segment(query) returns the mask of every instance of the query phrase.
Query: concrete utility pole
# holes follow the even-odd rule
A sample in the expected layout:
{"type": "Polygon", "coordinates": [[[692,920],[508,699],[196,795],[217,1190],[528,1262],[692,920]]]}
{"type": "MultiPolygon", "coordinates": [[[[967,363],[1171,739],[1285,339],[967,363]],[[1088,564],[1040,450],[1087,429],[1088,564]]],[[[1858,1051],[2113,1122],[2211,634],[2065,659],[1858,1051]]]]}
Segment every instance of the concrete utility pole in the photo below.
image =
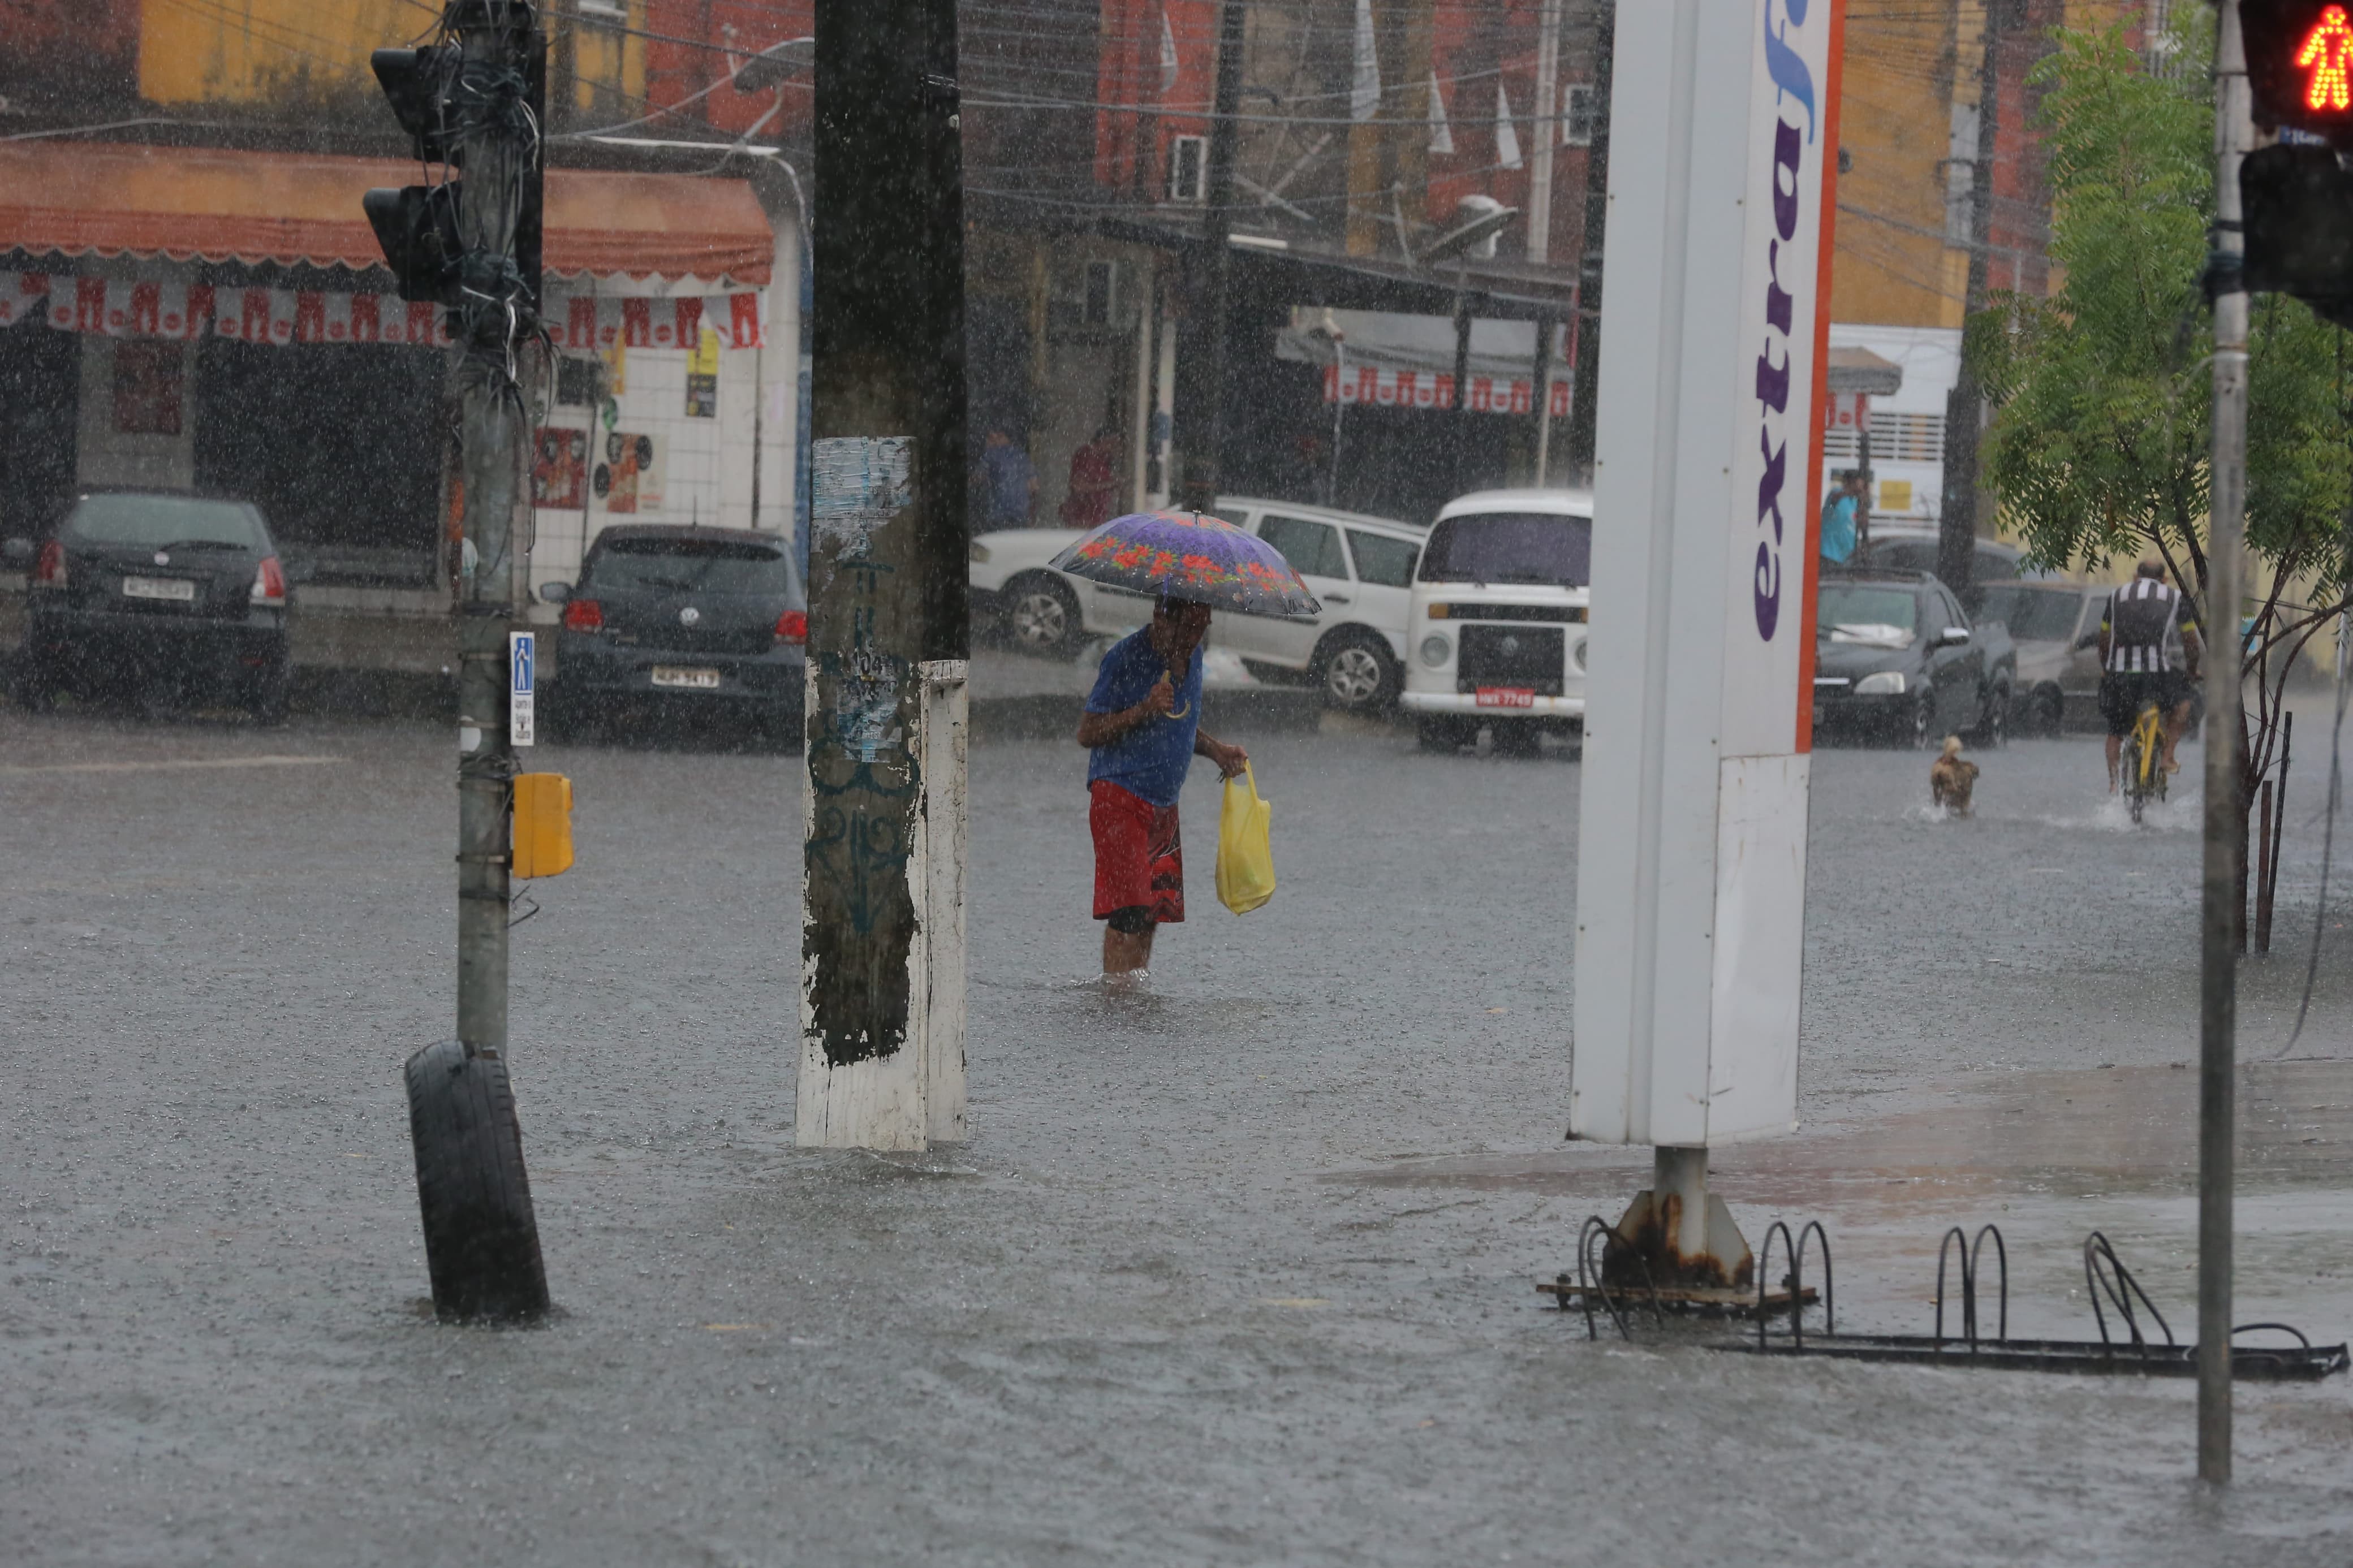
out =
{"type": "Polygon", "coordinates": [[[1216,77],[1207,163],[1206,208],[1199,240],[1186,249],[1182,264],[1183,308],[1178,325],[1178,347],[1173,429],[1176,472],[1173,501],[1180,509],[1213,512],[1219,486],[1220,423],[1230,281],[1230,221],[1247,15],[1245,0],[1223,0],[1216,59],[1216,77]]]}
{"type": "Polygon", "coordinates": [[[798,1143],[913,1150],[962,1137],[964,1107],[964,879],[966,622],[961,170],[954,0],[867,0],[819,8],[816,30],[812,518],[798,1143]]]}
{"type": "MultiPolygon", "coordinates": [[[[1964,352],[1956,385],[1947,395],[1937,574],[1964,601],[1972,603],[1983,395],[1971,357],[1964,352]]],[[[2013,0],[1987,0],[1984,16],[1976,149],[1972,167],[1970,236],[1965,289],[1965,320],[1985,308],[1999,112],[1999,55],[2002,14],[2013,0]]]]}
{"type": "Polygon", "coordinates": [[[1604,250],[1607,231],[1616,16],[1615,0],[1596,0],[1593,56],[1592,124],[1585,178],[1583,249],[1579,266],[1572,406],[1566,443],[1573,484],[1591,484],[1595,462],[1604,250]]]}
{"type": "Polygon", "coordinates": [[[2235,1104],[2235,984],[2244,910],[2237,868],[2244,842],[2241,637],[2239,632],[2246,485],[2249,303],[2244,283],[2240,166],[2253,134],[2238,0],[2222,0],[2215,60],[2216,218],[2213,246],[2212,448],[2205,615],[2207,628],[2200,1122],[2198,1472],[2202,1480],[2220,1484],[2232,1479],[2232,1347],[2235,1104]]]}
{"type": "Polygon", "coordinates": [[[1557,72],[1562,0],[1543,0],[1539,19],[1535,85],[1537,107],[1534,126],[1535,143],[1530,162],[1526,259],[1535,264],[1548,262],[1555,160],[1563,128],[1557,72]]]}
{"type": "Polygon", "coordinates": [[[1374,0],[1356,0],[1347,163],[1347,205],[1344,243],[1348,256],[1369,256],[1377,253],[1383,217],[1379,178],[1383,134],[1381,108],[1384,96],[1374,0]]]}

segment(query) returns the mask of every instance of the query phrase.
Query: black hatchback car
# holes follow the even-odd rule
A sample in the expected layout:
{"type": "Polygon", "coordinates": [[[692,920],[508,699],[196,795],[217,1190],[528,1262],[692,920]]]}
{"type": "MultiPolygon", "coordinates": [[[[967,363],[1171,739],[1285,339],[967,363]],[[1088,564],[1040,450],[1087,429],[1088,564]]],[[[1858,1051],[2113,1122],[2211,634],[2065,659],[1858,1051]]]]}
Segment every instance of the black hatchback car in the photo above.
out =
{"type": "Polygon", "coordinates": [[[36,710],[48,706],[61,689],[84,698],[112,693],[199,703],[225,700],[246,707],[263,722],[280,722],[286,714],[290,676],[288,628],[289,577],[259,509],[243,500],[174,490],[95,490],[79,495],[52,535],[38,543],[14,538],[5,546],[8,563],[30,568],[24,637],[16,681],[18,702],[36,710]]]}
{"type": "Polygon", "coordinates": [[[2000,744],[2016,674],[2016,649],[2000,623],[1974,624],[1953,594],[1932,574],[1868,569],[1821,573],[1817,606],[1813,714],[1817,730],[1866,734],[1922,747],[1937,744],[1947,732],[1971,732],[1984,744],[2000,744]]]}
{"type": "Polygon", "coordinates": [[[556,738],[627,707],[669,706],[735,713],[794,740],[800,736],[805,700],[807,606],[790,542],[768,532],[699,526],[625,525],[607,528],[591,544],[576,584],[545,584],[542,599],[565,605],[543,717],[556,738]]]}

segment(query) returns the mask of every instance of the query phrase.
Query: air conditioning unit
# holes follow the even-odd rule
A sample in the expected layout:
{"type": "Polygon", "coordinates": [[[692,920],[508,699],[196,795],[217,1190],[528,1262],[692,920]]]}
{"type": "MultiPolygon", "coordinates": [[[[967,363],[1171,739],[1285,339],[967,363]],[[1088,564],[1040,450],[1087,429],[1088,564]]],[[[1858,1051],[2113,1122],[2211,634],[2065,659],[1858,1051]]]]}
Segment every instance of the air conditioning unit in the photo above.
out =
{"type": "Polygon", "coordinates": [[[1206,199],[1208,138],[1198,135],[1176,135],[1170,140],[1168,160],[1168,199],[1175,203],[1197,204],[1206,199]]]}

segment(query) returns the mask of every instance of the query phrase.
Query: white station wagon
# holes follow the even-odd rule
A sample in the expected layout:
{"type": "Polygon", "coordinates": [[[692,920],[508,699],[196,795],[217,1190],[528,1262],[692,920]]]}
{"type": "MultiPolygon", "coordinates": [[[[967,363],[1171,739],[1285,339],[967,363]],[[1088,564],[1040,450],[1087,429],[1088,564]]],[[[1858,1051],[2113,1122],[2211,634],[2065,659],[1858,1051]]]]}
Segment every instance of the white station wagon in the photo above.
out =
{"type": "MultiPolygon", "coordinates": [[[[1235,654],[1262,680],[1319,685],[1334,707],[1372,712],[1392,705],[1402,688],[1414,570],[1427,530],[1400,521],[1301,504],[1231,496],[1221,499],[1217,514],[1257,534],[1292,563],[1323,607],[1318,616],[1298,620],[1220,612],[1211,625],[1210,647],[1235,654]]],[[[968,582],[976,620],[992,619],[1017,647],[1039,655],[1068,657],[1087,638],[1124,637],[1150,618],[1151,597],[1076,578],[1046,564],[1082,531],[1065,529],[1022,529],[985,532],[971,542],[968,582]]]]}

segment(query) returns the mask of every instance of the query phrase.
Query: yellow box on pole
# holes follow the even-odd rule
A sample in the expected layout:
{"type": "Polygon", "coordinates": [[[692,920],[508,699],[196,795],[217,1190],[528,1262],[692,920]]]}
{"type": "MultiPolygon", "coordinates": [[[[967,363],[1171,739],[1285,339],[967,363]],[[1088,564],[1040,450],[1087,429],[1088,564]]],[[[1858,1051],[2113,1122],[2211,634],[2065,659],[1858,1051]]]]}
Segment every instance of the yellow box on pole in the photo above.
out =
{"type": "Polygon", "coordinates": [[[569,869],[574,860],[570,816],[572,800],[570,780],[565,775],[550,773],[520,773],[513,778],[512,834],[512,875],[525,879],[552,877],[569,869]]]}

